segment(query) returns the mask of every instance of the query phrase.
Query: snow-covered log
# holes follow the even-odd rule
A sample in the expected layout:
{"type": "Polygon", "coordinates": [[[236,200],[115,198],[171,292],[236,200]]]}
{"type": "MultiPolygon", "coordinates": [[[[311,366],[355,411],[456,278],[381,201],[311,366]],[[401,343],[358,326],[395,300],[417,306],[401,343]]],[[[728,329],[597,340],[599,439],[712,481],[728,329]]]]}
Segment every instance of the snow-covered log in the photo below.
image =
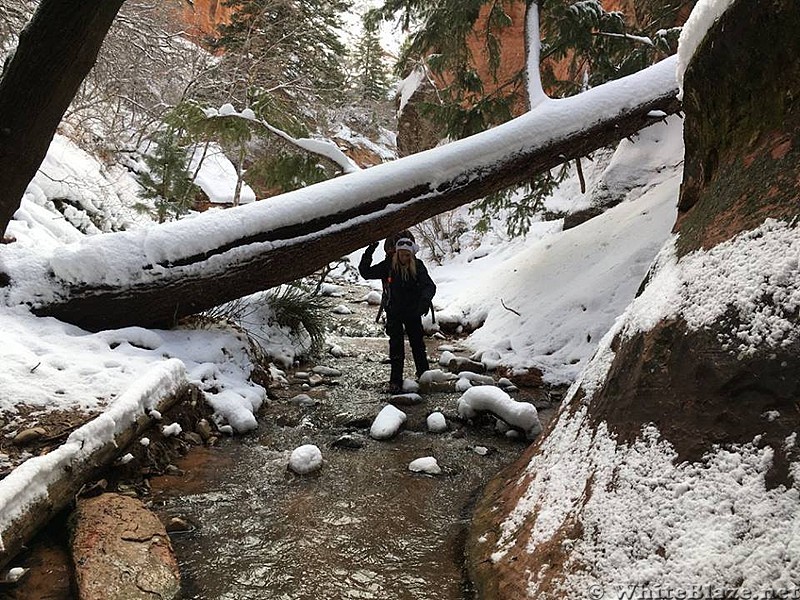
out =
{"type": "Polygon", "coordinates": [[[562,100],[543,100],[530,112],[510,122],[464,140],[344,176],[260,202],[139,231],[95,236],[57,252],[47,265],[30,265],[41,270],[41,289],[14,288],[14,273],[7,274],[12,283],[5,301],[31,304],[36,314],[52,316],[94,330],[132,325],[169,327],[177,319],[245,295],[309,275],[331,261],[408,226],[526,180],[543,171],[617,141],[678,110],[674,56],[644,71],[562,100]]]}
{"type": "Polygon", "coordinates": [[[149,427],[154,420],[150,415],[166,411],[185,395],[189,389],[182,362],[174,358],[158,365],[137,383],[112,403],[103,414],[73,432],[64,444],[47,454],[28,459],[0,483],[0,568],[7,564],[40,529],[45,524],[72,501],[81,488],[118,456],[123,448],[149,427]]]}

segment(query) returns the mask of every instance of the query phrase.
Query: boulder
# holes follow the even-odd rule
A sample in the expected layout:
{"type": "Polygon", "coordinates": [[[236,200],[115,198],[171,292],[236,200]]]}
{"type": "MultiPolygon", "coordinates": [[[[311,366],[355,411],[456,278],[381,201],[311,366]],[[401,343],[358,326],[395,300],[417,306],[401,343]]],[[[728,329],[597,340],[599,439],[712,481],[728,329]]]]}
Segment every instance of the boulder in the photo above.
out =
{"type": "Polygon", "coordinates": [[[79,500],[73,516],[75,525],[71,538],[71,548],[79,597],[83,600],[142,600],[179,598],[180,578],[177,562],[164,526],[155,514],[148,510],[139,499],[108,492],[93,498],[79,500]]]}

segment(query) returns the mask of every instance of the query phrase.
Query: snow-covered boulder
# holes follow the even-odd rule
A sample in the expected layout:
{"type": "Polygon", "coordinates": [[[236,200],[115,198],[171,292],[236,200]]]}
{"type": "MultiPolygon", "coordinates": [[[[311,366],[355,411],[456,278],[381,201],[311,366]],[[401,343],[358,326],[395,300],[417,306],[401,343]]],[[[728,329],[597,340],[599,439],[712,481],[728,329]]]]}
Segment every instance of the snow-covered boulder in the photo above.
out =
{"type": "Polygon", "coordinates": [[[505,392],[497,387],[489,386],[470,387],[458,400],[458,413],[462,418],[470,420],[482,412],[489,412],[501,419],[508,424],[525,432],[529,439],[541,433],[542,428],[536,408],[531,404],[514,400],[505,392]]]}
{"type": "Polygon", "coordinates": [[[429,457],[431,456],[415,459],[409,464],[408,469],[413,472],[435,475],[441,474],[442,471],[435,457],[429,457]]]}
{"type": "Polygon", "coordinates": [[[373,439],[380,440],[390,439],[396,435],[407,418],[407,414],[388,403],[378,414],[372,424],[370,430],[370,435],[373,439]]]}
{"type": "Polygon", "coordinates": [[[310,444],[305,444],[294,449],[291,454],[289,459],[288,468],[297,474],[304,475],[314,472],[320,469],[323,463],[323,457],[321,451],[316,445],[310,444]]]}

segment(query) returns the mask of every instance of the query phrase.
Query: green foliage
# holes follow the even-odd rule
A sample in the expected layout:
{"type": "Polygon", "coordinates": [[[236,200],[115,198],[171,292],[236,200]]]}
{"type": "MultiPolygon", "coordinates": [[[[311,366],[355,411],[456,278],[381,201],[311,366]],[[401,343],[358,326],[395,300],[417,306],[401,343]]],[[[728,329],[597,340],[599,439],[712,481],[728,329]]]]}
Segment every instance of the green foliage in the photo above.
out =
{"type": "Polygon", "coordinates": [[[481,215],[476,227],[478,231],[485,233],[490,228],[492,218],[499,213],[505,214],[506,232],[510,237],[525,235],[529,230],[531,224],[544,208],[544,202],[547,198],[564,180],[568,174],[568,165],[563,165],[559,169],[542,173],[521,188],[507,189],[488,196],[470,206],[470,211],[481,215]]]}
{"type": "Polygon", "coordinates": [[[211,42],[213,47],[225,53],[221,55],[219,70],[223,81],[233,73],[235,78],[227,83],[228,98],[238,101],[242,106],[249,106],[252,92],[273,94],[303,109],[335,100],[343,90],[345,78],[341,60],[346,52],[339,35],[342,25],[340,16],[350,8],[350,0],[224,0],[224,5],[233,9],[231,22],[218,27],[219,37],[211,42]]]}
{"type": "Polygon", "coordinates": [[[265,152],[248,167],[248,180],[257,183],[257,185],[278,193],[282,193],[298,189],[327,179],[331,176],[318,161],[318,157],[298,152],[285,147],[283,148],[276,148],[274,152],[265,152]]]}
{"type": "MultiPolygon", "coordinates": [[[[439,91],[439,101],[421,106],[422,115],[443,126],[448,136],[457,139],[474,134],[511,119],[515,103],[526,97],[524,87],[524,69],[501,82],[496,71],[500,64],[501,37],[504,29],[511,26],[510,7],[526,0],[510,0],[505,3],[486,0],[385,0],[381,7],[370,12],[368,16],[372,21],[398,19],[406,29],[413,30],[396,66],[401,75],[423,65],[447,85],[439,91]],[[488,58],[489,73],[480,78],[475,71],[467,39],[483,39],[485,46],[482,51],[488,58]],[[486,29],[476,31],[477,17],[482,9],[487,13],[486,29]]],[[[679,9],[693,6],[695,0],[642,0],[631,6],[632,14],[605,10],[600,0],[540,0],[541,60],[552,59],[542,73],[542,83],[551,96],[563,97],[640,70],[676,51],[679,28],[673,26],[679,9]],[[560,69],[561,77],[552,67],[552,60],[559,61],[560,69]]],[[[507,229],[511,235],[525,233],[543,201],[561,181],[566,170],[562,169],[558,175],[543,174],[520,190],[496,193],[476,204],[474,209],[482,214],[481,223],[485,228],[494,212],[505,211],[508,215],[507,229]]]]}
{"type": "Polygon", "coordinates": [[[176,129],[168,125],[153,136],[153,151],[142,158],[148,169],[138,174],[137,179],[143,189],[142,196],[152,200],[158,222],[163,222],[169,218],[178,218],[189,211],[199,190],[193,182],[188,168],[187,149],[176,129]]]}
{"type": "Polygon", "coordinates": [[[311,340],[310,354],[314,355],[320,353],[324,347],[326,334],[329,321],[329,308],[327,303],[322,297],[312,294],[298,286],[287,285],[268,295],[268,302],[274,314],[275,321],[278,325],[289,328],[294,331],[305,330],[311,340]]]}
{"type": "Polygon", "coordinates": [[[389,76],[383,60],[384,52],[380,43],[377,24],[373,21],[365,21],[362,35],[357,46],[355,59],[356,79],[356,91],[360,99],[376,101],[386,99],[389,88],[389,76]]]}

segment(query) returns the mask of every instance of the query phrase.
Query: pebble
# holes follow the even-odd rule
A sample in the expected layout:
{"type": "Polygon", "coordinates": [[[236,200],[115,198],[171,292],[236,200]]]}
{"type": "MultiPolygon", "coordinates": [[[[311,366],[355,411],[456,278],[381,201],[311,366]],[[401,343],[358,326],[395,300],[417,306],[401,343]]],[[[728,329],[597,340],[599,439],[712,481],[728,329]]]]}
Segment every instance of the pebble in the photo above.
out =
{"type": "Polygon", "coordinates": [[[46,435],[46,430],[41,427],[35,427],[21,431],[14,436],[13,441],[14,445],[19,446],[24,446],[34,442],[40,439],[46,435]]]}

